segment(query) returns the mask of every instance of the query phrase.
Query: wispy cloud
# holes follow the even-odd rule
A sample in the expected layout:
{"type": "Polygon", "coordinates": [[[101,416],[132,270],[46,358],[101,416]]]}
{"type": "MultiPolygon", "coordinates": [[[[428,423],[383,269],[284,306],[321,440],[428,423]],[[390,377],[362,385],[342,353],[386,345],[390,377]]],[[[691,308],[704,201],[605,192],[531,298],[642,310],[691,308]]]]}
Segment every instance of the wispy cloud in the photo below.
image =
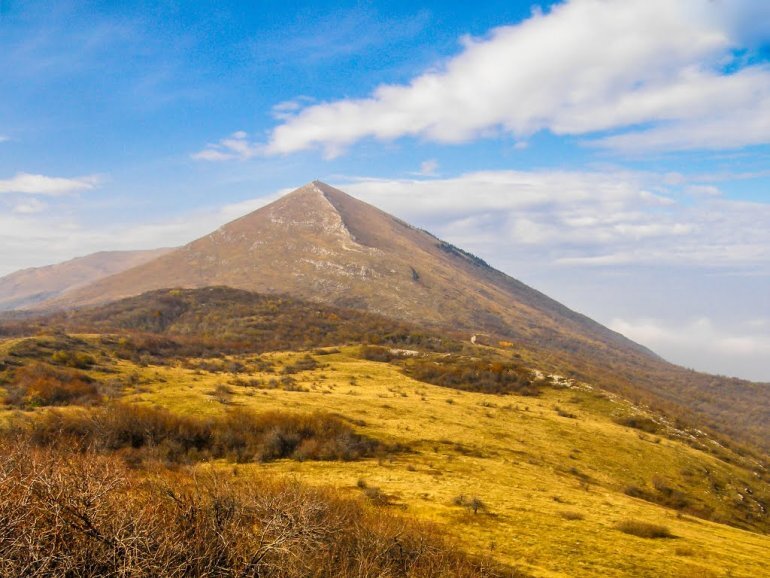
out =
{"type": "Polygon", "coordinates": [[[209,144],[202,150],[191,155],[193,159],[205,161],[222,161],[235,159],[244,160],[257,156],[263,152],[264,147],[257,143],[250,141],[247,133],[243,131],[238,131],[216,143],[209,144]]]}
{"type": "Polygon", "coordinates": [[[446,143],[460,143],[498,133],[508,133],[521,143],[537,131],[548,130],[561,135],[585,135],[592,146],[630,152],[736,148],[770,141],[770,67],[746,59],[746,51],[770,37],[766,3],[755,1],[716,2],[705,0],[626,0],[618,3],[599,0],[570,0],[546,13],[537,12],[520,24],[493,29],[485,39],[463,38],[462,53],[402,85],[381,85],[368,98],[338,100],[284,111],[284,121],[273,130],[265,151],[276,155],[319,147],[331,158],[357,141],[368,138],[390,140],[408,136],[446,143]],[[608,137],[600,134],[607,130],[621,131],[608,137]]]}
{"type": "Polygon", "coordinates": [[[419,174],[423,176],[435,176],[439,166],[438,162],[434,159],[428,159],[430,160],[423,161],[420,166],[419,174]]]}
{"type": "Polygon", "coordinates": [[[37,174],[17,173],[13,178],[0,180],[0,193],[13,193],[55,196],[64,195],[80,191],[93,189],[99,185],[102,179],[99,175],[92,175],[73,178],[51,177],[37,174]]]}
{"type": "Polygon", "coordinates": [[[49,206],[38,199],[32,198],[31,199],[27,199],[15,204],[12,208],[12,212],[19,214],[32,214],[44,212],[49,206]]]}

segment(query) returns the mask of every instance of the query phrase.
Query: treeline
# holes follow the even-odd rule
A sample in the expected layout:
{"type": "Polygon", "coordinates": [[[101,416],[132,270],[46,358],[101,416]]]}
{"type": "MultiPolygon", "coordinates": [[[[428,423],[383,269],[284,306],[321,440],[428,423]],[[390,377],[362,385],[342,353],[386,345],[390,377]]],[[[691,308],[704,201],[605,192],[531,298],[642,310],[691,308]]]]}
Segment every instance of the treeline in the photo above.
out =
{"type": "Polygon", "coordinates": [[[57,446],[40,448],[18,440],[0,442],[0,576],[152,577],[297,577],[342,578],[368,576],[428,577],[432,576],[481,577],[524,576],[467,556],[443,538],[436,529],[342,497],[333,491],[307,488],[298,484],[218,473],[213,470],[185,472],[160,471],[149,478],[130,469],[113,456],[87,452],[72,454],[57,446]]]}

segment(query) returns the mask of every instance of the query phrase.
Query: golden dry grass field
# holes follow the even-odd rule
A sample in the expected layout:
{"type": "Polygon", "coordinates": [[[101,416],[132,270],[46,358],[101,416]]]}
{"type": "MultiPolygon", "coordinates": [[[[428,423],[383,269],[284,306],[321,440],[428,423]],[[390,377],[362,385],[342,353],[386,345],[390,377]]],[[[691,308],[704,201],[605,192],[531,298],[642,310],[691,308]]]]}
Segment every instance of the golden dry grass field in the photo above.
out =
{"type": "MultiPolygon", "coordinates": [[[[144,383],[126,397],[133,401],[153,404],[184,413],[221,413],[234,404],[262,411],[277,409],[299,412],[330,411],[358,421],[361,433],[408,447],[411,451],[384,459],[355,462],[309,462],[283,461],[267,465],[238,465],[243,474],[259,476],[265,472],[294,476],[306,483],[348,488],[351,493],[362,492],[361,486],[380,488],[403,513],[439,523],[471,550],[486,553],[542,576],[760,576],[767,571],[770,537],[698,519],[623,494],[628,484],[647,485],[658,475],[689,486],[717,510],[733,507],[731,498],[709,496],[709,488],[691,474],[707,468],[724,483],[736,482],[746,474],[682,443],[649,435],[615,424],[609,416],[630,410],[623,403],[580,389],[549,390],[539,398],[491,395],[458,391],[413,381],[389,364],[357,359],[352,348],[340,353],[316,357],[325,367],[293,375],[300,391],[232,385],[234,376],[172,367],[151,367],[141,370],[144,383]],[[624,534],[613,526],[628,518],[667,526],[676,538],[652,540],[624,534]],[[486,507],[477,514],[455,504],[458,497],[479,498],[486,507]]],[[[301,354],[278,353],[264,356],[281,364],[293,363],[301,354]]],[[[269,384],[273,374],[253,374],[269,384]]]]}
{"type": "MultiPolygon", "coordinates": [[[[408,379],[395,365],[361,359],[355,346],[312,354],[320,366],[293,374],[290,386],[281,385],[281,369],[302,359],[307,354],[288,352],[239,356],[213,362],[197,360],[158,366],[119,361],[102,377],[131,376],[121,398],[134,403],[158,406],[186,415],[222,415],[235,406],[261,411],[332,412],[348,419],[359,433],[406,448],[383,457],[347,462],[282,460],[267,464],[233,464],[220,461],[204,467],[227,468],[242,476],[287,476],[308,484],[340,488],[351,495],[388,502],[378,507],[438,524],[469,551],[484,554],[538,576],[661,576],[694,577],[767,575],[770,559],[770,535],[705,520],[625,494],[631,485],[652,492],[655,485],[674,488],[715,519],[733,520],[742,500],[749,498],[745,489],[756,484],[749,470],[730,464],[670,436],[649,434],[617,424],[614,418],[644,411],[585,384],[547,388],[540,397],[505,396],[459,391],[408,379]],[[615,526],[627,519],[666,527],[674,537],[652,539],[623,533],[615,526]],[[243,365],[238,374],[227,372],[227,360],[243,365]]],[[[10,341],[0,344],[7,351],[10,341]]]]}

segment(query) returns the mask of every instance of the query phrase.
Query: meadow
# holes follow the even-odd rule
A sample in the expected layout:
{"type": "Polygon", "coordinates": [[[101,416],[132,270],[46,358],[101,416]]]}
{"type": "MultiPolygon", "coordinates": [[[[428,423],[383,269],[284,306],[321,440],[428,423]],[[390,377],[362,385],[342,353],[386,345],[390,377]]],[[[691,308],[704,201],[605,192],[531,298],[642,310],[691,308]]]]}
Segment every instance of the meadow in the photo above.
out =
{"type": "MultiPolygon", "coordinates": [[[[76,407],[7,409],[2,413],[5,424],[40,418],[44,413],[88,413],[116,402],[212,421],[248,411],[256,415],[329,416],[363,439],[376,441],[371,451],[347,458],[294,455],[265,459],[207,454],[172,466],[248,479],[293,480],[322,490],[330,488],[368,508],[433,525],[472,556],[484,557],[535,576],[760,576],[765,571],[769,549],[766,474],[759,462],[733,453],[697,431],[685,430],[641,407],[585,383],[557,378],[535,380],[543,385],[529,395],[481,393],[434,385],[409,377],[404,370],[413,352],[397,352],[396,362],[366,360],[359,345],[301,351],[160,360],[131,361],[110,355],[101,336],[79,336],[82,351],[91,351],[94,363],[82,371],[99,384],[110,384],[101,400],[76,407]]],[[[23,339],[2,343],[0,354],[25,344],[23,339]]],[[[441,364],[441,354],[421,353],[436,364],[441,364]]],[[[145,458],[168,460],[167,454],[145,458]]],[[[489,348],[477,348],[481,357],[489,348]]]]}

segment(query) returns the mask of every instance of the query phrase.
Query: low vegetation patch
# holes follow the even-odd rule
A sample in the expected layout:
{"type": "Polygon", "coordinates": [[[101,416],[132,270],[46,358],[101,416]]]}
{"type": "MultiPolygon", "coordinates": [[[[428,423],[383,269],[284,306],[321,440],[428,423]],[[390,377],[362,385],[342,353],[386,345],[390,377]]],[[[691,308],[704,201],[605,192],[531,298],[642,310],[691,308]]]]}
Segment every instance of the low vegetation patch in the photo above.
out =
{"type": "Polygon", "coordinates": [[[58,367],[39,362],[15,368],[9,376],[5,385],[6,392],[5,403],[18,408],[30,408],[44,406],[84,405],[92,404],[102,399],[99,384],[85,373],[68,367],[58,367]]]}
{"type": "Polygon", "coordinates": [[[435,385],[476,392],[501,394],[514,393],[521,395],[539,395],[539,390],[533,379],[530,371],[516,364],[509,362],[467,359],[456,356],[447,356],[442,358],[412,359],[405,362],[404,371],[411,378],[435,385]]]}
{"type": "Polygon", "coordinates": [[[660,426],[653,420],[648,417],[642,416],[623,416],[615,419],[614,421],[620,425],[640,430],[649,433],[656,433],[660,430],[660,426]]]}
{"type": "Polygon", "coordinates": [[[306,371],[311,371],[323,366],[310,355],[305,355],[305,356],[294,362],[287,365],[282,369],[282,373],[286,375],[294,374],[306,371]]]}
{"type": "MultiPolygon", "coordinates": [[[[652,480],[652,489],[631,485],[627,486],[624,490],[624,494],[669,508],[690,514],[708,520],[714,520],[713,509],[702,503],[694,497],[676,488],[667,480],[659,476],[654,476],[652,480]]],[[[728,523],[738,526],[738,520],[736,519],[728,523]]]]}
{"type": "Polygon", "coordinates": [[[454,498],[452,502],[455,506],[463,507],[474,514],[483,513],[489,511],[486,503],[476,496],[459,495],[454,498]]]}
{"type": "Polygon", "coordinates": [[[636,520],[625,520],[616,524],[616,528],[622,532],[628,534],[643,538],[653,539],[670,538],[674,537],[667,527],[636,520]]]}
{"type": "Polygon", "coordinates": [[[581,513],[573,511],[564,511],[560,512],[560,516],[565,520],[574,521],[582,520],[586,517],[581,513]]]}
{"type": "Polygon", "coordinates": [[[320,413],[304,415],[273,412],[258,414],[240,409],[232,409],[224,417],[210,418],[177,415],[162,409],[117,403],[85,412],[52,411],[41,417],[29,419],[24,430],[35,445],[54,447],[70,444],[103,452],[120,451],[132,462],[153,459],[174,463],[189,463],[203,460],[223,458],[238,462],[265,462],[279,459],[312,460],[354,460],[383,454],[394,450],[384,444],[355,432],[345,423],[334,415],[320,413]]]}
{"type": "Polygon", "coordinates": [[[473,358],[452,354],[434,355],[436,354],[409,355],[384,347],[368,345],[361,348],[360,355],[366,360],[389,362],[398,365],[406,375],[413,379],[434,385],[475,392],[499,394],[539,395],[540,391],[532,372],[518,364],[508,361],[473,358]]]}

